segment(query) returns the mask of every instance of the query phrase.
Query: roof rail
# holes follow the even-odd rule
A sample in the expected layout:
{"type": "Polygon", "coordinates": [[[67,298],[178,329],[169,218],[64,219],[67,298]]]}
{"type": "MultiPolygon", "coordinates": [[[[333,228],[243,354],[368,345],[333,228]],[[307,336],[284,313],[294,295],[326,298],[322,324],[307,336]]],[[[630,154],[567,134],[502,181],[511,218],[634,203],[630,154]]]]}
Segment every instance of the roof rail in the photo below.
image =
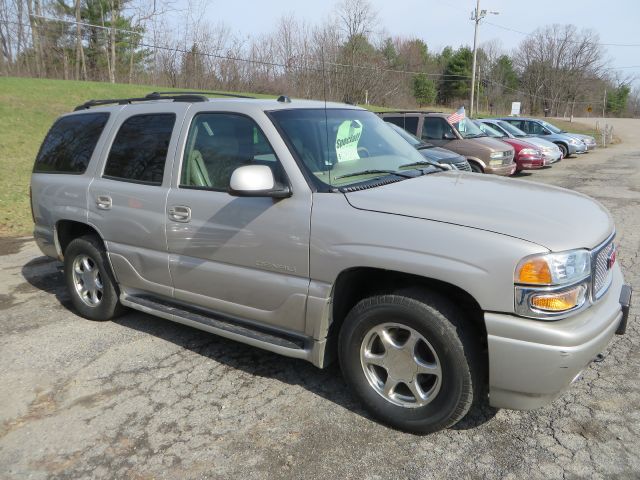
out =
{"type": "Polygon", "coordinates": [[[150,94],[144,97],[135,97],[115,99],[108,99],[90,100],[82,104],[75,107],[74,111],[82,110],[97,106],[101,106],[114,104],[123,105],[130,104],[134,102],[141,102],[157,100],[161,99],[170,100],[177,102],[203,102],[208,101],[208,97],[203,95],[183,94],[164,96],[150,94]]]}
{"type": "Polygon", "coordinates": [[[170,95],[215,95],[224,97],[239,98],[254,99],[257,97],[250,96],[231,93],[211,91],[174,91],[172,92],[153,92],[147,95],[147,97],[155,96],[159,96],[170,95]]]}
{"type": "Polygon", "coordinates": [[[136,97],[113,99],[104,99],[90,100],[82,104],[75,107],[74,111],[84,110],[93,107],[115,104],[122,105],[130,104],[134,102],[141,102],[159,100],[172,100],[175,102],[205,102],[209,100],[208,95],[215,95],[227,97],[242,98],[255,98],[249,96],[219,92],[172,91],[174,92],[153,92],[148,94],[143,97],[136,97]]]}

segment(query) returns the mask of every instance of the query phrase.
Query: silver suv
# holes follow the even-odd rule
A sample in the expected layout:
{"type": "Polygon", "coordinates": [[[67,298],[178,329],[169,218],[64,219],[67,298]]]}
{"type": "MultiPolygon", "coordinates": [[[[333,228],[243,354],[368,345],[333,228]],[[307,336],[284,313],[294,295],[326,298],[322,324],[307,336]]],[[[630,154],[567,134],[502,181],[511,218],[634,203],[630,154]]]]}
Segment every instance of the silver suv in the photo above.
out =
{"type": "Polygon", "coordinates": [[[296,100],[212,99],[197,94],[173,95],[154,94],[143,98],[88,102],[55,122],[38,153],[31,182],[36,241],[44,254],[64,260],[65,279],[76,311],[90,320],[108,320],[131,308],[324,367],[338,356],[345,379],[373,416],[406,431],[431,432],[453,425],[465,416],[473,403],[487,400],[495,407],[530,409],[544,405],[560,394],[626,325],[631,292],[616,261],[615,229],[609,212],[585,195],[532,183],[447,170],[432,164],[373,113],[348,105],[296,100]]]}

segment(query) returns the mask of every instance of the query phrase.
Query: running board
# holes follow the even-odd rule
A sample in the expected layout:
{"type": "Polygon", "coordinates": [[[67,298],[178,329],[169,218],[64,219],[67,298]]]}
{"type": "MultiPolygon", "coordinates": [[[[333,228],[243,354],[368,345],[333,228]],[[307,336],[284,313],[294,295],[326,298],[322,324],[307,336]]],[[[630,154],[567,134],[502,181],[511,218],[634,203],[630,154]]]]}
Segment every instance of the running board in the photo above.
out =
{"type": "Polygon", "coordinates": [[[231,319],[220,316],[211,316],[202,312],[177,305],[166,303],[147,296],[129,295],[122,293],[119,299],[124,306],[169,320],[186,325],[272,352],[289,357],[311,360],[310,342],[304,338],[259,329],[235,319],[231,319]]]}

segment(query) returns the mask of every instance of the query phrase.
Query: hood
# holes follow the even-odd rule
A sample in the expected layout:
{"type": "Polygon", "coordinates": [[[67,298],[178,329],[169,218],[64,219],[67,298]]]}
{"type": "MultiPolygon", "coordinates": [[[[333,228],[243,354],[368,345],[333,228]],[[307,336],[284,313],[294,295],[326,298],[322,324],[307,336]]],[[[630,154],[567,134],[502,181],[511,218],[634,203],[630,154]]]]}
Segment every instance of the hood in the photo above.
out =
{"type": "Polygon", "coordinates": [[[578,248],[592,248],[600,244],[612,233],[614,226],[611,216],[603,206],[589,197],[569,190],[520,180],[460,172],[444,172],[431,174],[378,187],[353,192],[345,193],[348,202],[355,208],[455,224],[498,233],[532,242],[554,251],[560,251],[578,248]]]}
{"type": "Polygon", "coordinates": [[[556,144],[539,137],[531,136],[527,136],[519,139],[526,141],[535,145],[541,148],[550,149],[554,151],[559,150],[556,144]]]}
{"type": "Polygon", "coordinates": [[[482,145],[495,151],[501,151],[510,150],[511,146],[500,140],[495,138],[487,137],[478,137],[476,138],[464,139],[467,141],[471,141],[477,144],[482,145]]]}
{"type": "Polygon", "coordinates": [[[538,149],[538,147],[532,143],[525,139],[513,138],[506,137],[500,140],[514,147],[515,151],[519,153],[521,149],[529,148],[533,148],[538,149]]]}
{"type": "Polygon", "coordinates": [[[419,150],[422,156],[430,160],[436,161],[438,162],[443,161],[446,163],[451,161],[456,162],[462,161],[465,158],[458,154],[449,150],[443,148],[437,147],[433,147],[431,148],[424,148],[419,150]]]}
{"type": "Polygon", "coordinates": [[[567,134],[578,138],[582,140],[586,140],[593,141],[595,140],[593,136],[583,134],[571,133],[565,133],[567,134]]]}

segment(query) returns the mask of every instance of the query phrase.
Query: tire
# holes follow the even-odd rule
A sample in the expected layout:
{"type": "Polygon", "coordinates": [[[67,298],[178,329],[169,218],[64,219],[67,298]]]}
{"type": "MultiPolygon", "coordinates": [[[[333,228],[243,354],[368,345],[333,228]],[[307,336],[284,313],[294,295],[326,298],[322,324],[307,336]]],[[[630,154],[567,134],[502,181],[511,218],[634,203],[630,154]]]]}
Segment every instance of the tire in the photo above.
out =
{"type": "Polygon", "coordinates": [[[484,172],[481,166],[475,162],[471,161],[469,161],[469,164],[472,172],[475,173],[484,173],[484,172]]]}
{"type": "Polygon", "coordinates": [[[559,144],[556,144],[559,148],[561,152],[561,159],[567,158],[568,156],[568,150],[567,146],[561,143],[557,143],[559,144]]]}
{"type": "Polygon", "coordinates": [[[104,321],[112,319],[122,314],[125,309],[119,302],[118,288],[108,263],[105,251],[101,241],[93,235],[88,235],[71,240],[64,253],[64,271],[65,281],[75,310],[84,318],[97,321],[104,321]]]}
{"type": "Polygon", "coordinates": [[[397,294],[370,297],[359,302],[347,315],[339,336],[339,357],[341,369],[348,384],[370,413],[379,420],[395,428],[415,433],[430,433],[452,426],[464,417],[483,389],[484,378],[479,335],[446,298],[431,293],[410,291],[397,294]],[[411,365],[420,356],[420,365],[428,365],[433,373],[440,367],[440,378],[435,374],[416,375],[406,384],[401,379],[389,393],[385,394],[387,383],[394,384],[407,370],[401,367],[411,365]],[[406,350],[414,335],[412,331],[422,337],[413,348],[406,350]],[[380,331],[396,343],[385,348],[380,331]],[[401,356],[396,352],[403,336],[408,338],[401,356]],[[372,331],[379,337],[371,343],[369,339],[372,331]],[[390,366],[380,366],[381,358],[390,366]],[[414,391],[428,395],[417,396],[414,391]],[[374,358],[373,364],[368,363],[370,358],[374,358]]]}

